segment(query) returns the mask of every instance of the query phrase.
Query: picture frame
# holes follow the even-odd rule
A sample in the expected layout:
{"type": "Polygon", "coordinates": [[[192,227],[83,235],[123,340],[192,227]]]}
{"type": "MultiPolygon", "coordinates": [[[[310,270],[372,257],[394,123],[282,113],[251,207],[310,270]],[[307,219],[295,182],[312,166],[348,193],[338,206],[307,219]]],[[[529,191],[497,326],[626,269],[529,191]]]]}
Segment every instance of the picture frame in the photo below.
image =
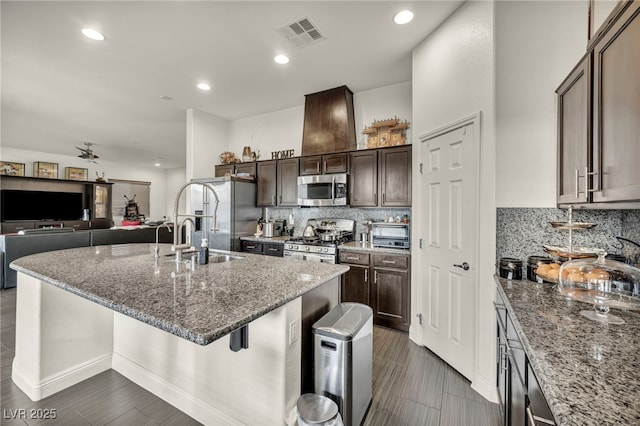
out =
{"type": "Polygon", "coordinates": [[[58,179],[58,163],[42,162],[33,162],[33,176],[39,178],[58,179]]]}
{"type": "Polygon", "coordinates": [[[25,176],[25,164],[23,163],[12,162],[0,161],[0,175],[13,176],[25,176]]]}
{"type": "Polygon", "coordinates": [[[65,179],[69,180],[84,181],[88,181],[88,169],[84,168],[69,167],[65,167],[65,179]]]}

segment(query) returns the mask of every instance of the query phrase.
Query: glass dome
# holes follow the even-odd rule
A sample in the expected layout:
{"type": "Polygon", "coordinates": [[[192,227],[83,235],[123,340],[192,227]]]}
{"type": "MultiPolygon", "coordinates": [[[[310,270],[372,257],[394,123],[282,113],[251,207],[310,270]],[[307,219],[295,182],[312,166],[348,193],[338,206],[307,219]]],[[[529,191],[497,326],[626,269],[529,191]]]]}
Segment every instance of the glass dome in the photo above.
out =
{"type": "Polygon", "coordinates": [[[589,318],[608,323],[624,323],[622,319],[608,314],[609,308],[614,308],[626,310],[640,310],[640,269],[618,261],[607,259],[605,251],[599,251],[597,259],[592,258],[572,260],[563,264],[560,268],[558,289],[561,294],[581,302],[594,304],[595,311],[582,311],[581,314],[589,318]]]}

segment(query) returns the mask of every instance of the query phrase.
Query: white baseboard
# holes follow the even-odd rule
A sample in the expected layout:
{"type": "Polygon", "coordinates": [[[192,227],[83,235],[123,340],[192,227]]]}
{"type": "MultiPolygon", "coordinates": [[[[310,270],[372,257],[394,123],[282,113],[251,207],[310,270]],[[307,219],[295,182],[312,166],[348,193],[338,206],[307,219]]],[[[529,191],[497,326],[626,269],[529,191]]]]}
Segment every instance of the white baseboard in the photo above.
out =
{"type": "Polygon", "coordinates": [[[119,354],[114,352],[112,363],[113,369],[135,383],[184,412],[196,420],[206,425],[241,425],[241,422],[233,418],[181,388],[170,382],[160,377],[136,363],[125,357],[119,354]]]}
{"type": "Polygon", "coordinates": [[[12,381],[33,401],[38,401],[105,371],[110,369],[113,361],[110,353],[77,365],[54,375],[46,378],[39,383],[34,383],[27,379],[27,375],[23,374],[15,361],[12,364],[12,381]]]}
{"type": "Polygon", "coordinates": [[[490,381],[483,377],[476,375],[476,380],[472,381],[471,388],[473,389],[489,401],[493,403],[498,403],[499,401],[498,390],[496,384],[490,381]]]}

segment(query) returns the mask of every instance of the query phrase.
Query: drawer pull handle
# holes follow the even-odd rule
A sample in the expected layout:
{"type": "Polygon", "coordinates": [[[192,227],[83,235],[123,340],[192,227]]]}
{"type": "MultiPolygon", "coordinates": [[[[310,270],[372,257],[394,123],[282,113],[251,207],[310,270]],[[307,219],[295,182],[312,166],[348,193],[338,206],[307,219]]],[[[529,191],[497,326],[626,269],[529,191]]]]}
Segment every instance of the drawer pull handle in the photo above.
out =
{"type": "Polygon", "coordinates": [[[249,249],[254,249],[257,247],[252,245],[247,245],[246,248],[249,249]]]}
{"type": "Polygon", "coordinates": [[[360,260],[360,258],[358,257],[347,256],[346,258],[349,260],[360,260]]]}
{"type": "Polygon", "coordinates": [[[276,248],[268,248],[269,251],[278,251],[278,249],[276,248]]]}
{"type": "Polygon", "coordinates": [[[535,426],[538,422],[541,423],[551,425],[555,425],[555,422],[552,421],[548,419],[537,416],[534,415],[530,407],[530,405],[529,404],[526,408],[526,413],[528,418],[531,425],[531,426],[535,426]]]}
{"type": "Polygon", "coordinates": [[[396,264],[396,261],[383,260],[382,263],[391,264],[396,264]]]}

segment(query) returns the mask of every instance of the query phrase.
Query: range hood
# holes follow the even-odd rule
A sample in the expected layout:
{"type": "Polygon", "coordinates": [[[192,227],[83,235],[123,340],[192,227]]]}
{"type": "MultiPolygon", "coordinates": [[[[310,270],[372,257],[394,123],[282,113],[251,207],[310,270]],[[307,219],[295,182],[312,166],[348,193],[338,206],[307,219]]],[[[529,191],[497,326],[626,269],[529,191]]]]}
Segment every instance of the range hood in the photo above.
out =
{"type": "Polygon", "coordinates": [[[311,94],[305,95],[305,105],[302,148],[302,155],[312,155],[348,151],[357,149],[355,129],[353,98],[353,92],[346,86],[342,86],[311,94]]]}

